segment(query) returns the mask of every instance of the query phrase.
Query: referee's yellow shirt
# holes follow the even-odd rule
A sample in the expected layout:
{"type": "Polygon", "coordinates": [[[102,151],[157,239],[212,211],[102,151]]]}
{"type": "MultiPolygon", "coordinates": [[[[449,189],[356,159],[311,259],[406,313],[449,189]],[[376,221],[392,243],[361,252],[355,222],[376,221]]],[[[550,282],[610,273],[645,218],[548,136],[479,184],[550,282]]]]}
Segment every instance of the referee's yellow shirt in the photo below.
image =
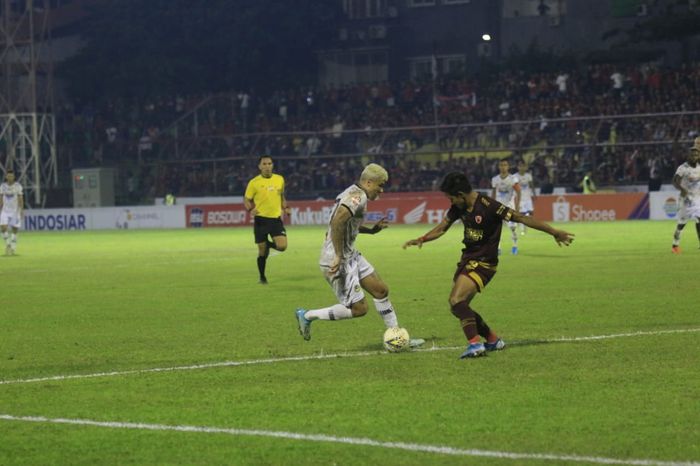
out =
{"type": "Polygon", "coordinates": [[[257,215],[262,217],[275,218],[281,217],[282,211],[282,196],[284,192],[284,179],[281,175],[273,174],[268,178],[259,175],[249,181],[245,193],[245,198],[252,199],[258,212],[257,215]]]}

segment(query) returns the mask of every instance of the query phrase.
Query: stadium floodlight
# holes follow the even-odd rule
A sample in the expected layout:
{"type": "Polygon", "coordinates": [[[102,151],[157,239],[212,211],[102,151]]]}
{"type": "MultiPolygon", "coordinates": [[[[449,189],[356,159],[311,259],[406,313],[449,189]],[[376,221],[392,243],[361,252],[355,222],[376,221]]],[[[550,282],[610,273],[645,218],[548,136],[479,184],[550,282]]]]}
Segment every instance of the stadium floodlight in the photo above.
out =
{"type": "Polygon", "coordinates": [[[487,33],[484,33],[482,36],[482,40],[487,42],[491,40],[491,35],[487,33]]]}
{"type": "Polygon", "coordinates": [[[53,65],[51,57],[51,15],[50,0],[0,0],[0,135],[0,151],[4,156],[0,163],[0,175],[9,169],[14,169],[17,174],[17,180],[25,189],[26,201],[35,206],[44,204],[46,200],[45,190],[58,185],[55,118],[53,111],[53,65]],[[17,4],[22,4],[22,8],[17,8],[17,4]]]}

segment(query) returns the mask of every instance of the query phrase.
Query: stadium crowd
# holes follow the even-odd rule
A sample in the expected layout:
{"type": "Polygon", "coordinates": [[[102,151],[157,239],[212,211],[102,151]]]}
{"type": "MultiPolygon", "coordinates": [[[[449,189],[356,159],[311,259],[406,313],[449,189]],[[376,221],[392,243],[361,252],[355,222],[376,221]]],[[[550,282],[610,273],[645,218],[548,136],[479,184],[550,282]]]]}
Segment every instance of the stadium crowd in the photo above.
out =
{"type": "Polygon", "coordinates": [[[269,153],[278,159],[277,170],[285,174],[292,188],[314,192],[334,191],[354,177],[359,160],[350,155],[372,154],[392,169],[392,189],[413,190],[431,188],[439,175],[448,169],[469,168],[476,186],[484,186],[495,172],[493,159],[512,152],[531,161],[536,179],[541,183],[574,184],[584,170],[592,167],[600,184],[639,183],[654,178],[667,179],[684,154],[671,153],[671,141],[695,138],[700,124],[699,115],[611,118],[617,116],[700,110],[700,63],[669,69],[648,65],[591,65],[579,72],[533,73],[502,71],[495,80],[481,81],[474,78],[438,78],[434,99],[432,81],[368,84],[325,89],[303,88],[260,95],[251,90],[215,95],[159,97],[146,102],[121,100],[85,105],[63,104],[58,120],[61,147],[73,166],[122,166],[122,181],[133,200],[170,191],[183,195],[241,193],[243,181],[254,171],[258,153],[269,153]],[[434,163],[421,161],[414,155],[434,151],[471,155],[434,163]],[[537,147],[560,146],[557,152],[537,147]],[[625,146],[624,142],[642,142],[646,144],[625,146]],[[381,128],[404,128],[384,132],[381,128]]]}

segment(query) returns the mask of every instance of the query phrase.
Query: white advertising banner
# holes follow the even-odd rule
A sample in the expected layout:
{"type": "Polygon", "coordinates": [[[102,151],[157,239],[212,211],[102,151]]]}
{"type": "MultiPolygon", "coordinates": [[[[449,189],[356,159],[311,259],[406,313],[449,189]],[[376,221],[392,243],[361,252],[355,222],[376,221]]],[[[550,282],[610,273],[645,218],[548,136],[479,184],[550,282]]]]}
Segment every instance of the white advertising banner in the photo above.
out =
{"type": "Polygon", "coordinates": [[[82,230],[129,229],[185,228],[185,206],[144,206],[64,209],[25,209],[22,227],[25,231],[59,231],[82,230]]]}
{"type": "Polygon", "coordinates": [[[653,192],[649,193],[650,207],[650,214],[649,218],[652,220],[676,220],[678,217],[678,212],[680,207],[679,200],[679,192],[677,191],[667,191],[653,192]]]}
{"type": "Polygon", "coordinates": [[[570,204],[564,196],[559,196],[552,204],[552,217],[553,221],[558,222],[570,222],[570,204]]]}

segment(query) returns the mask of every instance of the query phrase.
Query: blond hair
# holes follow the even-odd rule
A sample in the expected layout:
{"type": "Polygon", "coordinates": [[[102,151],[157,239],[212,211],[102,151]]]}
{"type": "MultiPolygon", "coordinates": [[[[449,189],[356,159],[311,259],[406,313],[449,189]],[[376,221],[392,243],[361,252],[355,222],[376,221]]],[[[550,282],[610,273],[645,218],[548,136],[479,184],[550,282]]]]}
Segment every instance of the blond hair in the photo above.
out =
{"type": "Polygon", "coordinates": [[[362,172],[360,177],[360,181],[364,181],[366,180],[373,181],[378,183],[382,183],[388,181],[388,172],[384,168],[379,165],[374,163],[371,163],[366,166],[362,172]]]}

